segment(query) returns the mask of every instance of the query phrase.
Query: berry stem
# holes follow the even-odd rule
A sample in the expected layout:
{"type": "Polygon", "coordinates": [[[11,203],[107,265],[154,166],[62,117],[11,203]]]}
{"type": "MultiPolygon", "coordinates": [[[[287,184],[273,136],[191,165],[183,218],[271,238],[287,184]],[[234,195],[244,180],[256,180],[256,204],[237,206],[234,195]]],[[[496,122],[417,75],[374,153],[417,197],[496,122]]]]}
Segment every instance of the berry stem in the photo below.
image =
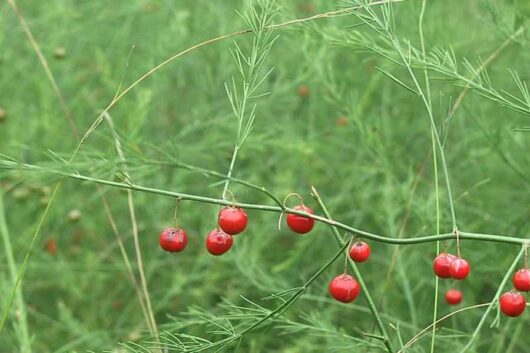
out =
{"type": "Polygon", "coordinates": [[[525,245],[524,243],[524,268],[527,269],[528,269],[528,246],[530,246],[530,243],[526,243],[525,245]]]}
{"type": "Polygon", "coordinates": [[[289,197],[293,196],[297,197],[300,201],[301,205],[304,205],[304,200],[302,196],[300,194],[296,193],[293,192],[286,195],[284,199],[282,204],[284,208],[287,208],[286,203],[289,197]]]}
{"type": "Polygon", "coordinates": [[[232,200],[232,204],[231,207],[234,208],[235,208],[236,200],[235,201],[235,196],[232,191],[231,192],[228,188],[226,191],[229,195],[230,194],[232,200]]]}
{"type": "Polygon", "coordinates": [[[461,256],[460,241],[460,233],[458,229],[455,229],[454,233],[456,237],[456,244],[457,252],[457,256],[460,260],[461,256]]]}
{"type": "MultiPolygon", "coordinates": [[[[353,242],[355,238],[353,235],[348,243],[348,247],[346,249],[344,265],[344,269],[343,273],[346,274],[347,274],[348,261],[349,255],[349,250],[351,249],[353,242]]],[[[346,242],[343,239],[342,243],[346,242]]]]}
{"type": "Polygon", "coordinates": [[[178,207],[180,200],[180,198],[177,198],[176,201],[176,203],[174,211],[174,220],[173,218],[174,227],[178,229],[179,227],[177,219],[178,211],[178,207]]]}

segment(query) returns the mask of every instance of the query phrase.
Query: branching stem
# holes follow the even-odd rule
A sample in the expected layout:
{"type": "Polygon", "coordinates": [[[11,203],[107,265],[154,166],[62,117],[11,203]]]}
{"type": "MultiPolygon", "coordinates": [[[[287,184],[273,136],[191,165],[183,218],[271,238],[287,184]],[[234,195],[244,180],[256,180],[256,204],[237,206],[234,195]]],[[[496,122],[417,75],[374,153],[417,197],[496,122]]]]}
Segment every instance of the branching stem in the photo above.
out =
{"type": "MultiPolygon", "coordinates": [[[[309,214],[290,208],[285,208],[278,206],[242,203],[236,201],[235,206],[243,208],[280,213],[282,212],[300,215],[328,224],[333,225],[344,231],[357,235],[361,238],[365,238],[384,243],[408,245],[434,242],[443,240],[454,239],[454,232],[422,236],[410,238],[394,238],[377,234],[349,226],[334,220],[314,214],[309,214]]],[[[31,171],[58,175],[64,177],[123,189],[127,189],[164,196],[203,203],[230,206],[235,204],[230,200],[226,200],[153,188],[130,183],[113,181],[82,175],[78,173],[72,173],[44,168],[35,165],[27,164],[19,164],[27,171],[31,171]]],[[[470,240],[494,242],[500,243],[522,245],[527,243],[528,239],[521,237],[506,236],[489,234],[465,232],[460,230],[459,235],[460,240],[470,240]]],[[[0,170],[2,166],[0,163],[0,170]]]]}

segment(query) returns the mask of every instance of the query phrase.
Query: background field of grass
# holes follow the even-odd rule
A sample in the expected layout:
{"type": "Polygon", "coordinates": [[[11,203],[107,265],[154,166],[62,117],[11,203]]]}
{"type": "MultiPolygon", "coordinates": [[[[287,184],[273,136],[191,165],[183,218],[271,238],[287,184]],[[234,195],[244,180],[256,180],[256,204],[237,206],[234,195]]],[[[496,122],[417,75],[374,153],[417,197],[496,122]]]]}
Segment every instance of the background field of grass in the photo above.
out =
{"type": "MultiPolygon", "coordinates": [[[[436,197],[430,124],[420,99],[377,69],[382,68],[411,85],[406,73],[387,59],[347,40],[354,31],[377,41],[377,35],[351,14],[279,29],[265,67],[275,69],[258,92],[271,94],[258,99],[255,125],[236,162],[233,176],[265,187],[280,199],[292,191],[302,194],[311,208],[319,209],[309,193],[315,185],[335,220],[358,228],[398,239],[437,233],[436,197]],[[298,91],[302,84],[310,88],[309,96],[301,97],[298,91]]],[[[204,238],[215,225],[218,206],[185,201],[179,204],[179,221],[191,237],[187,250],[172,256],[158,248],[159,231],[172,223],[175,199],[135,191],[134,202],[148,289],[159,330],[217,340],[206,317],[222,318],[235,310],[231,305],[253,308],[251,301],[271,310],[282,302],[263,298],[301,285],[338,251],[329,227],[319,223],[307,237],[293,234],[285,226],[279,232],[277,213],[249,211],[250,226],[227,255],[215,259],[204,251],[204,238]]],[[[43,2],[19,0],[18,5],[45,56],[80,132],[84,133],[111,100],[125,74],[124,86],[173,54],[212,37],[246,28],[237,12],[244,12],[252,1],[186,1],[152,0],[79,2],[63,0],[43,2]]],[[[112,231],[93,184],[67,179],[52,205],[32,253],[21,286],[32,352],[118,351],[122,342],[152,342],[112,231]],[[81,210],[81,219],[73,223],[69,217],[71,210],[81,210]]],[[[232,52],[236,41],[245,54],[250,50],[253,34],[228,39],[191,52],[147,78],[110,110],[134,184],[220,199],[222,191],[221,179],[186,169],[158,164],[180,162],[226,174],[235,141],[236,124],[224,85],[238,75],[232,52]]],[[[530,126],[529,113],[519,113],[470,90],[451,120],[445,150],[460,229],[471,232],[527,237],[530,232],[530,133],[517,130],[530,126]]],[[[0,124],[0,153],[51,170],[69,158],[77,143],[49,81],[12,8],[5,1],[0,6],[0,105],[8,115],[0,124]]],[[[426,49],[452,49],[461,66],[465,57],[477,67],[522,26],[521,32],[498,53],[487,69],[494,88],[518,94],[510,69],[528,82],[530,71],[529,5],[524,1],[427,1],[424,25],[426,49]]],[[[378,332],[362,295],[352,306],[332,302],[326,290],[329,280],[344,269],[341,259],[324,272],[284,315],[242,338],[240,352],[281,352],[382,351],[368,344],[377,341],[361,334],[378,332]]],[[[436,243],[400,247],[372,242],[372,260],[359,267],[382,315],[395,345],[399,346],[398,331],[406,341],[432,322],[435,285],[431,264],[436,252],[436,243]]],[[[0,174],[5,222],[0,231],[7,235],[19,270],[28,246],[58,177],[51,174],[1,169],[0,174]]],[[[451,286],[464,291],[463,307],[490,301],[520,248],[516,246],[465,240],[461,252],[471,262],[472,274],[465,282],[443,281],[438,288],[441,295],[451,286]]],[[[113,180],[120,170],[111,129],[103,122],[82,148],[72,168],[102,179],[113,180]]],[[[529,313],[514,321],[503,318],[491,329],[496,312],[491,313],[471,352],[527,352],[530,341],[528,335],[529,313]]],[[[485,310],[474,308],[445,321],[437,332],[435,352],[457,352],[465,346],[485,310]]],[[[430,71],[434,114],[439,128],[465,85],[430,71]]],[[[277,0],[276,23],[351,6],[351,2],[277,0]]],[[[122,189],[103,187],[135,272],[134,248],[127,196],[122,189]]],[[[407,0],[393,5],[397,36],[419,48],[418,20],[422,1],[407,0]]],[[[0,352],[25,352],[16,300],[0,335],[0,352]]],[[[0,312],[4,312],[13,285],[5,240],[0,251],[0,312]]],[[[271,204],[271,200],[255,190],[232,182],[230,187],[239,202],[271,204]]],[[[453,231],[442,173],[439,167],[441,233],[453,231]]],[[[431,352],[429,334],[406,352],[431,352]]],[[[439,317],[454,310],[440,301],[439,317]]]]}

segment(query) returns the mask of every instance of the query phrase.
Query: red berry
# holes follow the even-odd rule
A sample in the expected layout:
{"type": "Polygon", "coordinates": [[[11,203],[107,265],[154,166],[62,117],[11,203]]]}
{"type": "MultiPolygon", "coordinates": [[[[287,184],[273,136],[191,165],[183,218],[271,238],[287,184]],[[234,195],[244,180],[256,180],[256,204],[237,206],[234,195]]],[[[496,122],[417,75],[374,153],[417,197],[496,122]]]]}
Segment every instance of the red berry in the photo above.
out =
{"type": "Polygon", "coordinates": [[[501,311],[506,315],[510,317],[516,317],[520,315],[524,312],[526,307],[526,303],[525,299],[521,293],[514,291],[503,293],[499,299],[501,311]]]}
{"type": "Polygon", "coordinates": [[[470,272],[470,268],[469,264],[466,260],[459,258],[452,261],[450,268],[450,273],[451,277],[458,280],[462,280],[466,278],[470,272]]]}
{"type": "Polygon", "coordinates": [[[450,269],[451,264],[456,258],[454,255],[446,253],[440,253],[435,259],[433,265],[433,269],[436,275],[441,278],[451,278],[450,269]]]}
{"type": "Polygon", "coordinates": [[[221,229],[226,233],[231,235],[235,235],[240,233],[244,231],[247,225],[248,217],[246,213],[243,209],[234,207],[225,207],[220,210],[218,217],[218,223],[221,229]]]}
{"type": "Polygon", "coordinates": [[[229,251],[233,244],[233,237],[229,234],[217,229],[213,229],[208,235],[206,241],[206,247],[209,253],[215,256],[221,255],[229,251]]]}
{"type": "MultiPolygon", "coordinates": [[[[315,221],[314,219],[294,214],[288,214],[286,218],[287,224],[291,230],[297,233],[302,234],[308,233],[313,228],[315,221]]],[[[294,210],[304,212],[310,214],[314,214],[313,210],[309,208],[304,205],[298,205],[293,208],[294,210]]]]}
{"type": "Polygon", "coordinates": [[[175,252],[179,252],[183,250],[186,246],[188,242],[187,234],[183,229],[170,227],[163,230],[160,235],[160,244],[161,248],[171,253],[175,252]]]}
{"type": "Polygon", "coordinates": [[[454,289],[450,289],[446,292],[445,297],[447,304],[452,305],[456,305],[462,302],[463,296],[462,292],[460,290],[454,289]]]}
{"type": "Polygon", "coordinates": [[[349,253],[352,260],[356,262],[362,262],[366,261],[369,257],[371,252],[370,246],[366,243],[361,241],[359,241],[352,245],[352,246],[349,253]]]}
{"type": "Polygon", "coordinates": [[[513,281],[514,286],[517,290],[522,291],[526,291],[524,292],[530,291],[530,270],[525,268],[519,270],[514,274],[513,281]]]}
{"type": "Polygon", "coordinates": [[[360,293],[361,289],[358,283],[355,278],[351,276],[346,274],[341,275],[337,276],[330,282],[329,287],[329,291],[332,297],[341,302],[345,303],[349,303],[355,300],[360,293]]]}

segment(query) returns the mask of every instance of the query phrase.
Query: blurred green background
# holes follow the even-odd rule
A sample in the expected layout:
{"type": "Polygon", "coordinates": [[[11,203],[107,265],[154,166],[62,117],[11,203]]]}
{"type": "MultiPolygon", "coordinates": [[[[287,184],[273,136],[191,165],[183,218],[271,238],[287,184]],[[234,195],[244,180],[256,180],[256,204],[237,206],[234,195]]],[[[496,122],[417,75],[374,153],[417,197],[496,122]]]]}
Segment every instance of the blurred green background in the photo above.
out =
{"type": "MultiPolygon", "coordinates": [[[[235,163],[234,177],[265,187],[280,199],[292,191],[303,195],[307,204],[321,214],[310,194],[310,186],[317,187],[333,218],[351,226],[393,238],[435,234],[437,225],[435,179],[429,120],[421,100],[377,69],[381,68],[412,86],[406,72],[389,60],[346,39],[354,32],[378,42],[379,35],[351,14],[284,27],[272,33],[279,36],[266,60],[265,69],[275,68],[257,92],[270,94],[257,99],[255,124],[235,163]]],[[[329,226],[318,224],[308,236],[298,236],[284,227],[278,232],[278,213],[249,211],[249,227],[225,256],[214,258],[204,251],[204,237],[216,224],[217,206],[186,201],[179,204],[179,222],[191,238],[186,251],[172,256],[159,249],[158,233],[172,222],[175,199],[135,191],[134,203],[149,295],[160,331],[167,331],[174,351],[183,351],[170,334],[186,334],[214,341],[219,339],[213,320],[225,327],[229,318],[237,329],[253,321],[251,301],[272,311],[282,300],[262,298],[302,285],[338,251],[329,226]]],[[[253,2],[229,0],[21,1],[16,2],[41,48],[79,130],[83,134],[112,99],[122,80],[124,87],[168,57],[204,40],[248,27],[240,17],[253,2]]],[[[32,352],[64,352],[148,350],[152,342],[116,240],[93,184],[67,179],[55,198],[35,245],[21,285],[32,352]],[[137,342],[140,346],[121,346],[125,342],[137,342]]],[[[234,59],[235,41],[246,54],[252,46],[252,33],[205,46],[165,66],[137,86],[111,109],[133,183],[160,189],[218,198],[223,190],[218,178],[177,167],[156,165],[178,161],[226,174],[236,138],[236,123],[224,84],[240,80],[234,59]]],[[[523,237],[530,233],[530,134],[519,129],[529,126],[529,114],[519,113],[470,90],[446,125],[447,114],[465,85],[432,69],[430,86],[434,116],[444,141],[459,228],[465,231],[523,237]]],[[[112,181],[120,169],[110,128],[103,122],[82,148],[72,168],[63,165],[77,145],[53,88],[11,5],[0,3],[0,104],[5,116],[0,122],[0,153],[28,163],[66,169],[112,181]]],[[[424,23],[426,49],[453,50],[463,76],[469,76],[462,65],[466,58],[476,67],[494,53],[487,67],[492,86],[520,97],[509,70],[515,70],[524,82],[530,75],[529,7],[526,1],[427,1],[424,23]]],[[[341,258],[322,274],[285,314],[241,338],[240,352],[283,352],[384,351],[379,341],[362,333],[379,334],[363,296],[348,306],[333,301],[326,292],[329,280],[344,270],[341,258]]],[[[373,256],[359,268],[397,348],[400,334],[405,342],[432,322],[435,286],[431,265],[436,252],[436,243],[399,247],[370,241],[373,256]]],[[[30,241],[57,179],[57,175],[0,169],[6,223],[2,230],[12,245],[16,268],[20,269],[30,241]]],[[[461,250],[473,268],[466,282],[442,281],[439,286],[440,295],[453,286],[465,292],[460,308],[490,301],[519,249],[515,246],[465,240],[461,250]]],[[[471,352],[527,352],[529,313],[513,321],[503,318],[493,327],[496,311],[489,315],[471,352]]],[[[485,309],[471,309],[444,321],[437,332],[434,352],[458,352],[469,340],[485,309]]],[[[136,275],[137,270],[127,194],[113,187],[102,187],[136,275]]],[[[351,2],[277,0],[276,23],[351,6],[351,2]]],[[[422,2],[407,0],[393,5],[396,36],[419,49],[418,21],[422,2]]],[[[0,335],[0,353],[25,351],[17,300],[0,335]]],[[[3,314],[13,287],[5,238],[0,250],[0,307],[3,314]]],[[[242,203],[272,204],[270,199],[251,188],[231,182],[230,189],[242,203]]],[[[453,231],[443,179],[439,166],[441,233],[453,231]]],[[[430,332],[405,352],[431,352],[430,332]]],[[[438,317],[454,311],[440,299],[438,317]]],[[[235,351],[237,345],[228,345],[222,351],[235,351]]],[[[414,70],[424,85],[422,69],[414,70]]]]}

